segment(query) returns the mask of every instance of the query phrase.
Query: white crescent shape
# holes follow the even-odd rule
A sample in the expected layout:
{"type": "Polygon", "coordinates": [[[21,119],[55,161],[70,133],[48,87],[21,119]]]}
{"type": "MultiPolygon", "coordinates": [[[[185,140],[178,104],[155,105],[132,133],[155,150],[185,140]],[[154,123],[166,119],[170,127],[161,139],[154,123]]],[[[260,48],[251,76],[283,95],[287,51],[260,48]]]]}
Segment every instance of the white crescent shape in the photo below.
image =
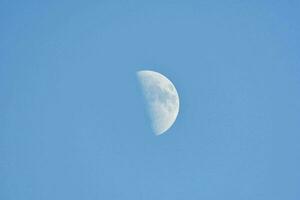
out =
{"type": "Polygon", "coordinates": [[[147,101],[149,114],[152,122],[152,126],[153,130],[156,135],[160,135],[166,131],[172,126],[176,119],[179,111],[179,97],[176,89],[172,82],[167,78],[161,74],[157,72],[148,70],[143,70],[136,73],[141,84],[146,101],[147,101]]]}

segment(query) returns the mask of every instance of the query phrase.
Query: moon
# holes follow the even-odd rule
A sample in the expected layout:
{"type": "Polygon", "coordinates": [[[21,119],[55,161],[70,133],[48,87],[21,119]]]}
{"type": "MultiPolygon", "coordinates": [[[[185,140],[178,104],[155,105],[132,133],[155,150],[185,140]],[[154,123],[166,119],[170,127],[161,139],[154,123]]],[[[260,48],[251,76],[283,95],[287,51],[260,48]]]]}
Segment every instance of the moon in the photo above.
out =
{"type": "Polygon", "coordinates": [[[179,97],[176,89],[172,82],[168,78],[161,74],[157,72],[148,70],[137,71],[137,76],[142,88],[148,107],[148,112],[151,119],[153,132],[157,135],[160,135],[167,131],[171,127],[175,121],[179,112],[179,97]]]}

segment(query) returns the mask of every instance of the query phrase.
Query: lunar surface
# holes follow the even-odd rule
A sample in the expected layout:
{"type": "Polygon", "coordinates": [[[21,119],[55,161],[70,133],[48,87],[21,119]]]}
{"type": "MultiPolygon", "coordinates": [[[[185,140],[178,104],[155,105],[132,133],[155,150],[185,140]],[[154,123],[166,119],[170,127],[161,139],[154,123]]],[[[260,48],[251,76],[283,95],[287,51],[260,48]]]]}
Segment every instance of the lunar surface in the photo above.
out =
{"type": "Polygon", "coordinates": [[[142,87],[143,92],[148,106],[149,115],[151,119],[152,125],[153,130],[156,135],[160,135],[167,131],[171,127],[175,121],[177,117],[179,110],[179,97],[176,89],[172,82],[167,78],[161,74],[154,71],[144,70],[142,71],[138,71],[137,75],[142,87]]]}

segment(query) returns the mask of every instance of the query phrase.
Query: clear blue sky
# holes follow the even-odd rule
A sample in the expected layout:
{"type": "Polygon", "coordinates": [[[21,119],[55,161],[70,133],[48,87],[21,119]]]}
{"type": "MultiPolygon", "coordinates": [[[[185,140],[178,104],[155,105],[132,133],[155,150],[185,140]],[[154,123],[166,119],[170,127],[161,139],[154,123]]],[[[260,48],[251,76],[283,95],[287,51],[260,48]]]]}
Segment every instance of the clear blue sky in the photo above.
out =
{"type": "Polygon", "coordinates": [[[0,200],[198,200],[283,200],[300,200],[300,71],[300,1],[125,1],[11,1],[1,0],[0,8],[0,200]],[[155,70],[169,77],[177,88],[181,103],[180,112],[174,126],[164,135],[157,137],[153,134],[136,77],[134,72],[144,69],[155,70]]]}

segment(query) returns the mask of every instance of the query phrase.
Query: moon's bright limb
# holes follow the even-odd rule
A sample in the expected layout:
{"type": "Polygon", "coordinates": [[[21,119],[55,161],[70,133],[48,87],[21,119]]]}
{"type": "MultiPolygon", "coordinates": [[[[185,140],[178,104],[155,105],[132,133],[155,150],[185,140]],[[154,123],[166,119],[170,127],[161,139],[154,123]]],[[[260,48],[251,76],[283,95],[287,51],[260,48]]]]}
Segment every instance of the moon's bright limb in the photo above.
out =
{"type": "Polygon", "coordinates": [[[179,97],[175,87],[170,80],[161,74],[157,72],[148,70],[144,70],[142,71],[138,71],[137,74],[139,80],[142,86],[143,91],[145,97],[148,104],[148,108],[150,116],[152,123],[152,127],[155,134],[159,135],[163,133],[169,129],[175,121],[177,117],[179,110],[179,97]]]}

